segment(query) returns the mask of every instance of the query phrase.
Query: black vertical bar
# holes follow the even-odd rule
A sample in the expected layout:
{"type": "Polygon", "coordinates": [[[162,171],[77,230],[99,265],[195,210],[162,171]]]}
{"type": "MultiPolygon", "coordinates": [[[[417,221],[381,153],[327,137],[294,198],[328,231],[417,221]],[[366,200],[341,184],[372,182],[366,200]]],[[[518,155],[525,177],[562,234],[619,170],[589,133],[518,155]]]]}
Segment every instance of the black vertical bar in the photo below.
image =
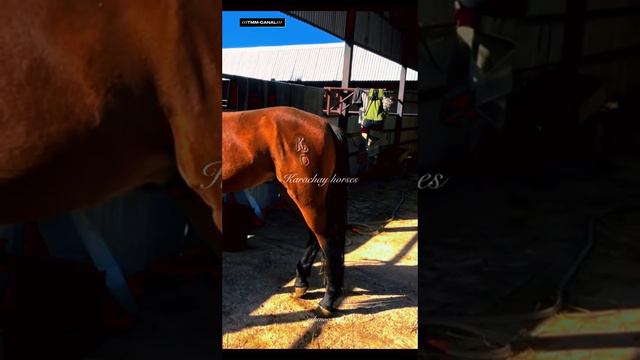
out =
{"type": "Polygon", "coordinates": [[[567,0],[565,27],[564,47],[563,50],[563,68],[568,71],[575,72],[579,71],[580,62],[582,54],[585,23],[587,8],[586,0],[567,0]]]}
{"type": "Polygon", "coordinates": [[[356,12],[352,9],[347,10],[347,16],[345,26],[345,48],[343,58],[343,72],[341,86],[344,88],[350,87],[349,86],[352,68],[353,48],[353,44],[355,28],[355,24],[356,12]]]}

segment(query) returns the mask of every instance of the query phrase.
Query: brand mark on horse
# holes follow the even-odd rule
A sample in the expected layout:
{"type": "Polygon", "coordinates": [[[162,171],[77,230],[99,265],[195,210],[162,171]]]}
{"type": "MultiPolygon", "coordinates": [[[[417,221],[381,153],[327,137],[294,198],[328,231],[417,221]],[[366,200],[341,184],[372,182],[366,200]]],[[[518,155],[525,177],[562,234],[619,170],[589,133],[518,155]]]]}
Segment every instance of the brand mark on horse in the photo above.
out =
{"type": "Polygon", "coordinates": [[[309,147],[306,145],[304,137],[301,136],[297,138],[296,143],[296,152],[301,153],[299,158],[303,166],[309,166],[310,162],[310,161],[307,155],[306,155],[309,151],[309,147]]]}

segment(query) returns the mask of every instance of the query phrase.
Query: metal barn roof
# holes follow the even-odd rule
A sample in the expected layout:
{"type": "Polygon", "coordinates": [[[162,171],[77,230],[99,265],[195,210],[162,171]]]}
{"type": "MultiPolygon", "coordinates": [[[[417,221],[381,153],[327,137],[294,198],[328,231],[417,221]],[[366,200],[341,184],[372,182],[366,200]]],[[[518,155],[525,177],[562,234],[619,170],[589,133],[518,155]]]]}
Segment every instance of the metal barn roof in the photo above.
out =
{"type": "MultiPolygon", "coordinates": [[[[415,2],[410,6],[390,2],[384,6],[385,11],[354,11],[355,18],[353,40],[355,44],[365,48],[392,60],[406,65],[410,67],[416,67],[418,62],[416,49],[417,19],[416,15],[417,10],[415,2]]],[[[347,26],[348,11],[286,11],[290,15],[328,32],[340,38],[345,39],[345,30],[347,26]]]]}
{"type": "MultiPolygon", "coordinates": [[[[344,43],[276,46],[241,48],[231,48],[223,49],[223,73],[266,80],[289,81],[340,81],[342,77],[344,43]]],[[[358,46],[354,46],[351,81],[399,81],[401,65],[358,46]]],[[[407,81],[416,81],[419,73],[409,68],[407,74],[407,81]]]]}

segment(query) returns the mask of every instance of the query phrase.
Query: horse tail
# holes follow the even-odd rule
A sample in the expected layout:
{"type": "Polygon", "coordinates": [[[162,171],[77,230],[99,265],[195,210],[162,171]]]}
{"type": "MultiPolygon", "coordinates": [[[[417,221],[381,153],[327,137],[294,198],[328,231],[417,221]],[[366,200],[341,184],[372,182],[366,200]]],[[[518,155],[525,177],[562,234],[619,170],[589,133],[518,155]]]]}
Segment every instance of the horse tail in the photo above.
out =
{"type": "Polygon", "coordinates": [[[349,171],[348,144],[346,140],[346,136],[339,127],[332,125],[330,132],[333,139],[335,150],[335,160],[334,177],[337,181],[330,182],[327,197],[327,209],[329,218],[335,227],[336,237],[340,240],[342,253],[344,253],[344,246],[347,224],[347,212],[348,184],[345,180],[350,175],[349,171]]]}

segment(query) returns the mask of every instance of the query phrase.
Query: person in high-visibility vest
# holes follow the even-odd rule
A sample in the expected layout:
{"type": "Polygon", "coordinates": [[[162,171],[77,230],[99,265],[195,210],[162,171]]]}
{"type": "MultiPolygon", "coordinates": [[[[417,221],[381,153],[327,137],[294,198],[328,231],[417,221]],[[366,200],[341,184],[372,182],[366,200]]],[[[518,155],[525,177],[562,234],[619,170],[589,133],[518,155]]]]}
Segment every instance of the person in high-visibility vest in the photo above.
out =
{"type": "Polygon", "coordinates": [[[365,130],[382,130],[385,113],[383,107],[384,89],[369,89],[368,94],[368,103],[364,112],[364,121],[362,125],[363,130],[364,133],[369,132],[365,130]]]}
{"type": "Polygon", "coordinates": [[[366,97],[367,101],[364,105],[363,114],[363,120],[361,130],[362,135],[366,142],[367,148],[372,148],[374,145],[380,138],[379,136],[375,136],[370,131],[382,131],[384,128],[384,120],[386,113],[383,106],[384,93],[384,89],[369,89],[366,97]]]}

